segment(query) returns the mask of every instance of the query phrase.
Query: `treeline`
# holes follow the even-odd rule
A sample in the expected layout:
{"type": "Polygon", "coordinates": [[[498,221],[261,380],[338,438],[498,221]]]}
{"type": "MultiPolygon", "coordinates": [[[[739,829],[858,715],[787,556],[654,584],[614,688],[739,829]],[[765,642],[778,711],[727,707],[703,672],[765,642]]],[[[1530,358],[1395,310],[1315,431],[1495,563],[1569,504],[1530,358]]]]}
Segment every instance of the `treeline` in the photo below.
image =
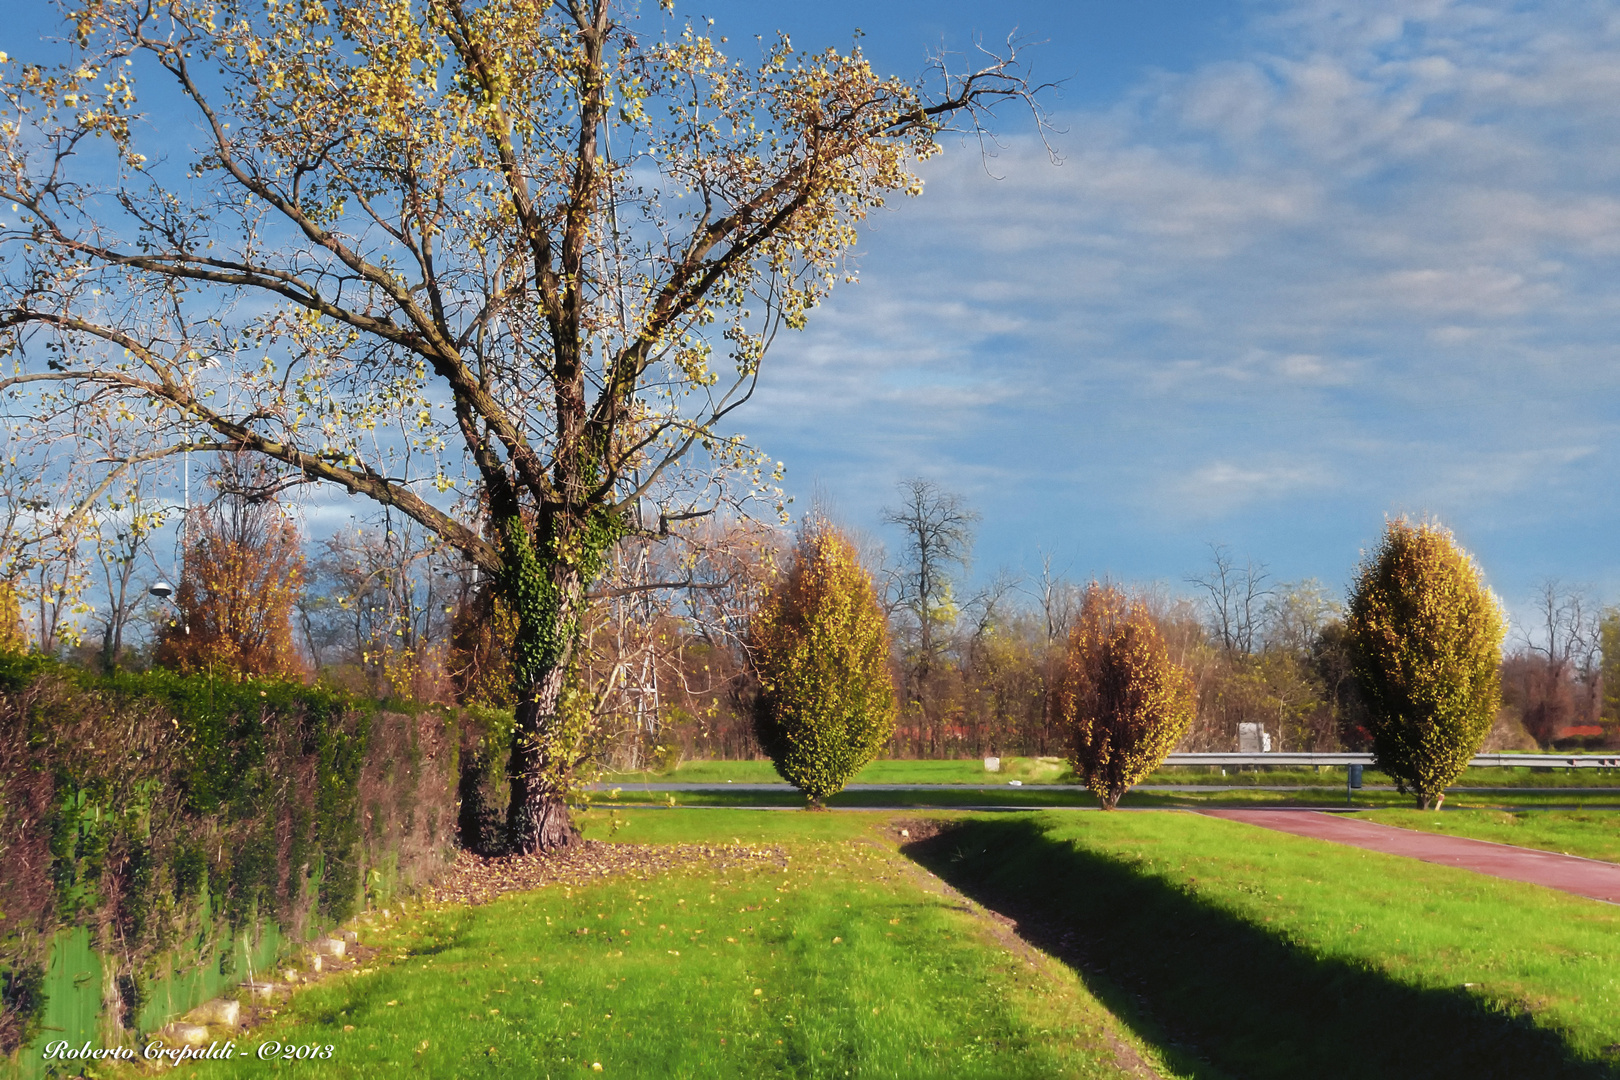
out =
{"type": "MultiPolygon", "coordinates": [[[[106,588],[80,621],[89,631],[72,640],[62,619],[5,617],[6,633],[95,668],[162,666],[182,672],[218,670],[312,680],[370,698],[508,707],[513,703],[504,648],[515,623],[474,571],[407,523],[385,519],[309,542],[280,506],[268,479],[228,464],[213,480],[214,498],[185,522],[178,583],[167,598],[152,598],[131,557],[111,564],[106,588]]],[[[978,587],[968,586],[977,514],[958,497],[925,480],[910,480],[884,514],[884,535],[857,539],[886,611],[899,712],[888,755],[921,758],[1066,754],[1055,702],[1067,642],[1086,587],[1045,560],[1037,575],[992,574],[978,587]]],[[[666,537],[623,540],[593,589],[576,678],[597,717],[591,749],[596,762],[618,768],[666,767],[684,757],[758,757],[748,627],[794,538],[786,530],[753,523],[709,523],[666,537]]],[[[1198,708],[1181,750],[1236,750],[1240,724],[1264,733],[1274,751],[1365,749],[1369,737],[1351,676],[1339,598],[1319,581],[1279,582],[1260,564],[1212,544],[1206,565],[1172,587],[1139,590],[1175,660],[1192,674],[1198,708]]],[[[1538,596],[1534,624],[1518,627],[1502,663],[1503,707],[1486,746],[1503,749],[1616,745],[1620,740],[1620,611],[1550,582],[1538,596]]]]}
{"type": "MultiPolygon", "coordinates": [[[[900,710],[888,755],[897,757],[1062,756],[1068,752],[1057,701],[1068,643],[1087,588],[1044,561],[1037,575],[996,574],[978,588],[965,588],[977,515],[961,499],[922,479],[902,483],[898,501],[883,514],[893,548],[868,537],[865,557],[884,589],[900,710]]],[[[1264,733],[1272,750],[1328,751],[1369,749],[1367,718],[1354,683],[1341,599],[1319,581],[1278,582],[1261,563],[1239,558],[1226,546],[1211,544],[1207,565],[1186,577],[1177,592],[1163,586],[1138,590],[1176,662],[1192,673],[1197,714],[1177,748],[1188,751],[1238,750],[1240,724],[1264,733]]],[[[1538,597],[1534,622],[1519,628],[1502,661],[1503,704],[1486,744],[1487,750],[1620,746],[1620,608],[1602,608],[1579,590],[1547,583],[1538,597]]],[[[685,671],[724,672],[737,689],[725,696],[676,697],[665,714],[664,739],[690,756],[733,756],[748,749],[752,725],[746,650],[737,637],[726,650],[688,636],[672,640],[687,647],[685,671]]]]}

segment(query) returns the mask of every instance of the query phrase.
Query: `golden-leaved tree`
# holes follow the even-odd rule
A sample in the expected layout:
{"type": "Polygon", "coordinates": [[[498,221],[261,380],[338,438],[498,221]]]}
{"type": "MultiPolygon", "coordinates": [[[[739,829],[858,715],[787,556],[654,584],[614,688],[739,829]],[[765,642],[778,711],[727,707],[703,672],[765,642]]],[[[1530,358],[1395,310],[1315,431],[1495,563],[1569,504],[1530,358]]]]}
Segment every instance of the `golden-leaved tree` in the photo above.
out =
{"type": "Polygon", "coordinates": [[[1072,762],[1104,809],[1114,809],[1122,795],[1161,764],[1193,721],[1197,701],[1188,673],[1173,660],[1148,607],[1115,587],[1091,583],[1069,638],[1067,667],[1060,695],[1059,712],[1070,733],[1072,762]]]}
{"type": "Polygon", "coordinates": [[[1428,809],[1462,773],[1491,730],[1500,701],[1501,646],[1506,630],[1504,613],[1473,560],[1441,525],[1397,520],[1388,522],[1382,544],[1359,566],[1345,622],[1353,673],[1365,704],[1377,763],[1403,791],[1414,794],[1419,809],[1428,809]]]}
{"type": "Polygon", "coordinates": [[[838,791],[883,748],[893,731],[896,706],[891,674],[888,626],[870,574],[862,565],[855,547],[825,520],[808,522],[794,551],[792,563],[753,621],[749,638],[760,685],[756,706],[756,733],[782,777],[804,792],[813,808],[838,791]]]}
{"type": "Polygon", "coordinates": [[[510,841],[518,851],[556,847],[576,838],[563,800],[583,751],[570,688],[586,595],[614,543],[631,531],[657,535],[726,499],[771,489],[775,467],[722,425],[751,394],[766,348],[780,328],[798,328],[840,275],[862,219],[891,197],[920,191],[912,165],[940,150],[936,137],[954,115],[971,128],[995,101],[1032,98],[1011,56],[956,75],[939,65],[933,87],[878,75],[859,51],[795,52],[786,37],[747,46],[757,60],[739,60],[707,26],[676,21],[669,0],[643,17],[613,0],[66,0],[74,54],[58,66],[1,62],[0,202],[16,205],[0,231],[0,347],[20,368],[0,389],[30,393],[39,438],[62,440],[90,422],[120,428],[128,453],[82,464],[88,491],[116,472],[180,451],[245,451],[273,461],[290,480],[331,485],[410,516],[471,562],[514,618],[510,841]],[[138,87],[150,76],[190,110],[155,127],[138,122],[138,87]]]}

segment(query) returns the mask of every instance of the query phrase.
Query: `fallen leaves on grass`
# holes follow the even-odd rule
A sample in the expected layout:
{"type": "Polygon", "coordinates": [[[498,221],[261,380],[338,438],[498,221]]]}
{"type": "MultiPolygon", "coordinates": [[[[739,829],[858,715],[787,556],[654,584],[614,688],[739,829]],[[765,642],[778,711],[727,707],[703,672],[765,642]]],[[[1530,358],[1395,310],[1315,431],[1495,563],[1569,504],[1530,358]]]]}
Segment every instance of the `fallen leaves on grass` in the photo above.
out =
{"type": "Polygon", "coordinates": [[[553,885],[576,887],[592,884],[610,876],[633,875],[644,880],[686,864],[699,863],[716,870],[752,865],[786,866],[786,850],[773,846],[713,845],[695,844],[639,845],[586,841],[559,853],[486,857],[463,852],[438,883],[426,891],[429,899],[438,902],[484,904],[507,892],[536,890],[553,885]]]}

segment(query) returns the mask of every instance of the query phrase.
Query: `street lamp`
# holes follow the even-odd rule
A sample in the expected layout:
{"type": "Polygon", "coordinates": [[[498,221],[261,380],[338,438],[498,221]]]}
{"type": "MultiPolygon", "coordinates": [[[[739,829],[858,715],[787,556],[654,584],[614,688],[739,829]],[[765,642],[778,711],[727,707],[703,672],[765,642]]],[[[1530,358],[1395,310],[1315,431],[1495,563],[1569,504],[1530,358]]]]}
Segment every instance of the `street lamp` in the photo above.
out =
{"type": "MultiPolygon", "coordinates": [[[[172,597],[175,591],[174,586],[164,579],[160,579],[149,588],[149,594],[163,600],[169,600],[173,604],[172,597]]],[[[178,604],[174,605],[182,618],[183,626],[183,632],[189,636],[189,619],[185,618],[185,613],[179,609],[178,604]]]]}

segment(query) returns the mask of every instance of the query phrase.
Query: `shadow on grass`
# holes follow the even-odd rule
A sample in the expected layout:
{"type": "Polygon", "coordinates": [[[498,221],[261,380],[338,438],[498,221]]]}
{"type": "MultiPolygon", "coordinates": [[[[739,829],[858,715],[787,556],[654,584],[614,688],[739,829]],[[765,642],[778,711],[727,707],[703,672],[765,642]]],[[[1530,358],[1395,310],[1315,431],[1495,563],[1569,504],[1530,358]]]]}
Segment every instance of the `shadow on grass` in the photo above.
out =
{"type": "Polygon", "coordinates": [[[1536,1026],[1528,1017],[1497,1010],[1462,990],[1418,989],[1354,962],[1318,956],[1131,864],[1085,851],[1049,836],[1035,819],[964,820],[904,847],[905,853],[978,902],[1017,920],[1022,937],[1074,967],[1104,1004],[1163,1054],[1173,1069],[1201,1080],[1230,1076],[1249,1078],[1438,1078],[1613,1077],[1620,1071],[1579,1056],[1556,1033],[1536,1026]]]}

